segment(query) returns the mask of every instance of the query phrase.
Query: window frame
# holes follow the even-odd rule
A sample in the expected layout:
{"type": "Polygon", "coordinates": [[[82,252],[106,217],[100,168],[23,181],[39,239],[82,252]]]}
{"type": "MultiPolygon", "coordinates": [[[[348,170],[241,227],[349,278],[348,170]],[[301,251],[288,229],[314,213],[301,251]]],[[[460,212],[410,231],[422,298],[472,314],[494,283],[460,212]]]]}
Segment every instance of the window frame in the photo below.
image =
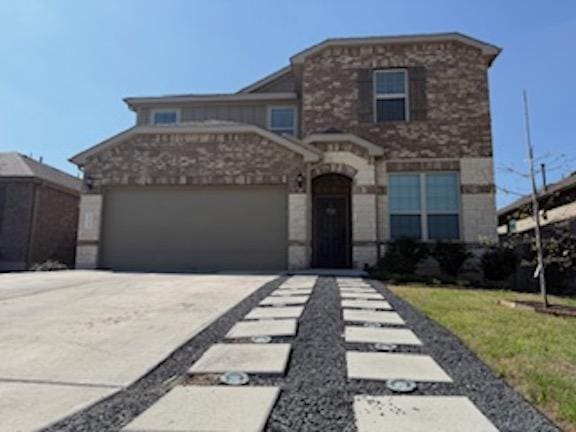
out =
{"type": "Polygon", "coordinates": [[[157,108],[155,109],[151,109],[150,111],[149,123],[154,126],[164,125],[177,124],[181,122],[181,109],[179,108],[157,108]],[[155,120],[155,115],[159,113],[167,113],[169,112],[175,112],[176,114],[176,121],[173,123],[156,123],[155,120]]]}
{"type": "Polygon", "coordinates": [[[409,211],[395,212],[391,210],[390,197],[390,189],[387,194],[388,204],[388,239],[392,241],[391,215],[420,215],[420,222],[421,238],[416,240],[428,243],[439,242],[437,241],[448,242],[460,242],[464,240],[463,231],[463,220],[461,182],[460,171],[449,171],[442,170],[438,171],[417,171],[413,172],[409,171],[388,173],[388,186],[390,183],[390,177],[395,176],[413,176],[418,175],[420,180],[420,211],[409,211]],[[427,176],[433,174],[453,174],[456,176],[457,194],[457,210],[428,210],[427,199],[427,187],[426,182],[427,176]],[[430,239],[428,229],[428,215],[456,215],[458,222],[458,237],[453,239],[430,239]]]}
{"type": "Polygon", "coordinates": [[[281,133],[275,131],[272,127],[272,111],[278,109],[289,109],[293,111],[294,117],[293,132],[291,136],[297,137],[298,131],[298,111],[296,106],[290,105],[268,105],[267,108],[267,121],[266,119],[267,129],[271,132],[281,134],[281,133]]]}
{"type": "Polygon", "coordinates": [[[405,122],[409,122],[409,115],[410,111],[409,106],[409,76],[407,68],[388,68],[386,69],[377,69],[373,71],[372,77],[373,109],[373,121],[377,124],[384,123],[405,122]],[[399,99],[404,98],[405,117],[404,120],[390,120],[379,122],[378,119],[378,100],[395,99],[399,99]],[[394,93],[388,94],[378,93],[377,88],[377,75],[391,73],[396,73],[399,72],[403,72],[404,76],[404,93],[394,93]]]}

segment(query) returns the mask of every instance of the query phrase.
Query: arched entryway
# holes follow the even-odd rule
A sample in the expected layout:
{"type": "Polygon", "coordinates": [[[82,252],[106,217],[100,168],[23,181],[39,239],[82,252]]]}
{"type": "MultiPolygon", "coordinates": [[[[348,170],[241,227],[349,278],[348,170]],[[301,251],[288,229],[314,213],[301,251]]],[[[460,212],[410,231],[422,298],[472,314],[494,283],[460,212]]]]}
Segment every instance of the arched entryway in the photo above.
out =
{"type": "Polygon", "coordinates": [[[312,266],[320,268],[347,268],[351,266],[351,196],[352,182],[349,177],[339,174],[325,174],[312,179],[312,266]]]}

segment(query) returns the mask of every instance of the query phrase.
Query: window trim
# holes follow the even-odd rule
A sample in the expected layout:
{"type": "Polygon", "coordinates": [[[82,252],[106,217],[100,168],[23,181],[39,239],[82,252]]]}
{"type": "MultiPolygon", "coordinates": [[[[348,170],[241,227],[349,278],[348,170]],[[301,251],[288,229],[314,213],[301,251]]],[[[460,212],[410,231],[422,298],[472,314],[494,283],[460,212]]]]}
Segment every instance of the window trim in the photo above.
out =
{"type": "Polygon", "coordinates": [[[372,77],[373,109],[373,121],[378,124],[381,123],[406,122],[410,121],[409,116],[410,112],[409,105],[409,76],[408,69],[404,68],[389,68],[385,69],[377,69],[373,71],[372,77]],[[404,98],[405,112],[405,120],[393,120],[382,122],[378,122],[377,104],[378,100],[394,99],[398,99],[400,98],[404,98]],[[403,72],[405,77],[404,84],[404,93],[382,94],[377,92],[377,74],[395,73],[396,72],[403,72]]]}
{"type": "Polygon", "coordinates": [[[267,105],[267,118],[266,122],[267,128],[270,132],[277,133],[272,127],[272,111],[276,109],[291,109],[294,113],[294,119],[293,132],[292,136],[297,137],[298,131],[298,110],[296,106],[292,105],[267,105]]]}
{"type": "Polygon", "coordinates": [[[155,126],[160,125],[172,124],[176,124],[181,122],[181,109],[179,108],[158,108],[150,110],[149,123],[150,124],[155,126]],[[156,123],[155,120],[155,115],[158,113],[166,113],[168,112],[175,112],[176,114],[176,119],[175,123],[156,123]]]}
{"type": "MultiPolygon", "coordinates": [[[[428,243],[433,243],[438,241],[449,242],[459,242],[464,241],[464,232],[462,202],[461,181],[460,171],[455,171],[440,170],[438,171],[414,171],[394,172],[388,174],[388,184],[390,184],[390,177],[395,175],[399,176],[404,175],[418,175],[420,179],[420,211],[392,212],[390,202],[388,202],[388,240],[392,240],[391,224],[390,221],[392,215],[420,215],[420,220],[421,238],[416,240],[428,243]],[[426,177],[431,174],[455,174],[457,182],[457,209],[454,211],[443,211],[435,210],[429,211],[427,207],[426,184],[426,177]],[[429,238],[428,227],[428,215],[453,215],[455,214],[458,216],[458,238],[452,239],[443,239],[437,240],[429,238]]],[[[390,191],[388,191],[387,200],[390,201],[390,191]]]]}

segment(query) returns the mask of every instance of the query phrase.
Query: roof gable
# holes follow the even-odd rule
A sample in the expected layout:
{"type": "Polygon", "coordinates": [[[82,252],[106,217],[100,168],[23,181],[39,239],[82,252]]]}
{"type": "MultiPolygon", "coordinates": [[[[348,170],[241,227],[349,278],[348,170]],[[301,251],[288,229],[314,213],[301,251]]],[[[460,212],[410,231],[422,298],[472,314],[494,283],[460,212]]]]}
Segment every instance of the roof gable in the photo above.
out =
{"type": "Polygon", "coordinates": [[[189,133],[195,134],[210,133],[253,133],[261,136],[273,142],[302,155],[305,161],[315,161],[319,160],[321,152],[313,147],[294,138],[289,139],[254,125],[229,121],[211,120],[206,121],[192,122],[185,122],[173,125],[135,126],[72,157],[70,161],[80,166],[84,165],[87,158],[119,144],[136,135],[147,134],[166,134],[189,133]]]}
{"type": "Polygon", "coordinates": [[[79,191],[81,187],[81,180],[75,177],[57,169],[16,152],[10,152],[6,153],[0,153],[0,177],[30,178],[34,178],[50,182],[56,185],[66,188],[79,191]]]}
{"type": "Polygon", "coordinates": [[[347,38],[329,38],[320,43],[307,48],[291,57],[291,62],[293,65],[303,63],[308,56],[315,54],[327,48],[335,46],[356,46],[360,45],[391,44],[404,44],[415,43],[438,42],[459,42],[480,49],[484,55],[488,57],[490,65],[502,49],[498,47],[457,32],[450,33],[441,33],[397,36],[382,36],[347,38]]]}

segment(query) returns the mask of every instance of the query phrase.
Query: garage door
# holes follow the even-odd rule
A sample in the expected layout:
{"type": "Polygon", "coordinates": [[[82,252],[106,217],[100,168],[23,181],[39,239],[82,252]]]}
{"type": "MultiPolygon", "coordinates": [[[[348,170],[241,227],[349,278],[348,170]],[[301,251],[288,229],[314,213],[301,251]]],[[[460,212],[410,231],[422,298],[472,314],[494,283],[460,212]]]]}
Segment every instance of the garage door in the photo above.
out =
{"type": "Polygon", "coordinates": [[[246,186],[242,187],[205,187],[194,189],[169,188],[113,189],[105,192],[105,200],[101,263],[102,267],[118,270],[147,271],[205,271],[228,270],[278,270],[287,268],[287,196],[285,188],[274,187],[246,186]]]}

